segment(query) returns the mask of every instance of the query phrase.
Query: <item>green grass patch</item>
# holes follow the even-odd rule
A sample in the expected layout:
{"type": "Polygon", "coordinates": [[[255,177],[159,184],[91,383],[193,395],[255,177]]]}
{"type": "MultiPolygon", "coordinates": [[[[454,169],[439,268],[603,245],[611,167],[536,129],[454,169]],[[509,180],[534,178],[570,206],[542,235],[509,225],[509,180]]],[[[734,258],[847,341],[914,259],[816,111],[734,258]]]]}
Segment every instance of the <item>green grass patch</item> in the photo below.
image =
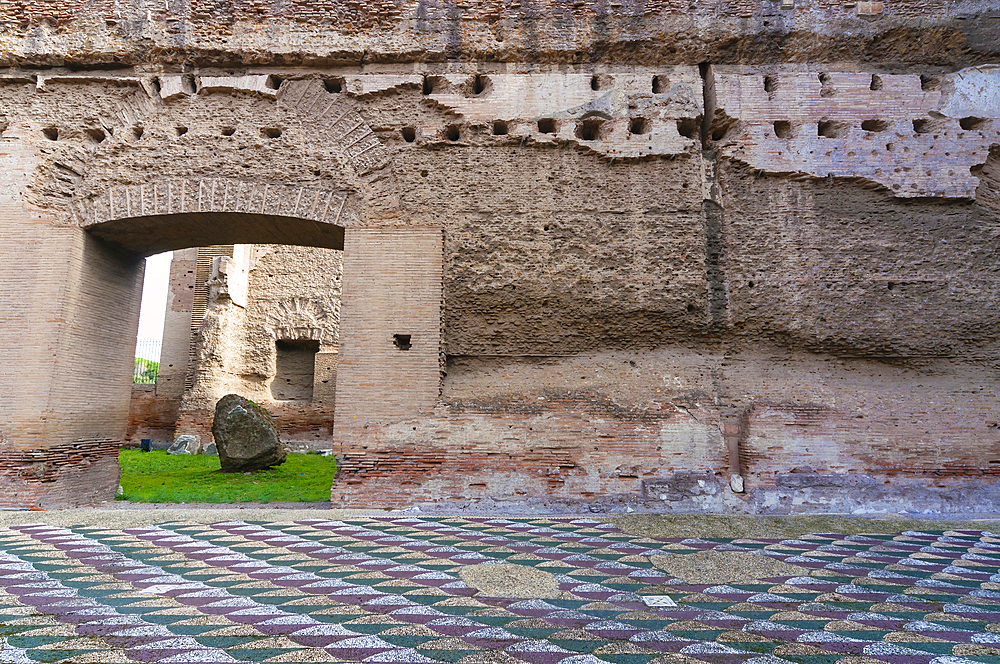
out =
{"type": "Polygon", "coordinates": [[[171,455],[164,451],[143,452],[136,450],[122,450],[119,457],[122,473],[121,484],[125,493],[120,499],[139,502],[161,503],[170,502],[176,503],[297,502],[328,501],[336,467],[334,457],[315,454],[289,454],[285,463],[277,467],[250,473],[221,473],[219,458],[201,455],[171,455]]]}

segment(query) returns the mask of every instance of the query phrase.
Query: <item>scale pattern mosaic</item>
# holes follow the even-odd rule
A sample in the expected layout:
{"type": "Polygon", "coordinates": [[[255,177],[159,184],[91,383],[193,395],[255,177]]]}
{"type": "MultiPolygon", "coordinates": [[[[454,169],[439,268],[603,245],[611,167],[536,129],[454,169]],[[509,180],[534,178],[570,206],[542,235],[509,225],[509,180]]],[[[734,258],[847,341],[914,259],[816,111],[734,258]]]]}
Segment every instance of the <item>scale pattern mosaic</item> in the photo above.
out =
{"type": "Polygon", "coordinates": [[[614,525],[587,518],[419,518],[388,515],[342,521],[169,523],[121,530],[84,526],[66,528],[37,524],[0,529],[0,663],[63,662],[304,662],[359,662],[394,664],[671,664],[707,662],[723,664],[994,664],[1000,662],[1000,535],[974,530],[858,535],[815,533],[795,539],[644,538],[620,532],[614,525]],[[693,585],[654,566],[704,551],[751,554],[802,568],[800,575],[693,585]],[[559,589],[544,598],[502,597],[463,582],[463,568],[504,563],[550,572],[559,589]]]}

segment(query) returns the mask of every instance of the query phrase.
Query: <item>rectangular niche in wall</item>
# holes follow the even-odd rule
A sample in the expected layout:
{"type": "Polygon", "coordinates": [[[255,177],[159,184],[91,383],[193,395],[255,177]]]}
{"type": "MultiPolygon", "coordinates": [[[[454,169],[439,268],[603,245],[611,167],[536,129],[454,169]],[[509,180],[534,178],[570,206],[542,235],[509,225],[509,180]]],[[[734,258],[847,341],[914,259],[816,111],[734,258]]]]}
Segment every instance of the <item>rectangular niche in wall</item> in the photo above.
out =
{"type": "Polygon", "coordinates": [[[271,385],[271,397],[276,400],[288,400],[311,401],[313,397],[313,387],[316,355],[319,350],[319,342],[314,340],[276,340],[276,373],[271,385]]]}

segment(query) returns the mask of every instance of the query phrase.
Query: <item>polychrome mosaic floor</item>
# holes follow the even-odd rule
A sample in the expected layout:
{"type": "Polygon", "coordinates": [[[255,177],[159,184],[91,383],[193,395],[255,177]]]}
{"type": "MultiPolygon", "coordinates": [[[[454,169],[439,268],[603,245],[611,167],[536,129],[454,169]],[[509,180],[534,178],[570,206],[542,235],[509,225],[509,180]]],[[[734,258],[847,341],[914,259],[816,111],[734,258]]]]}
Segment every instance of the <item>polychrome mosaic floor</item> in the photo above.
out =
{"type": "Polygon", "coordinates": [[[818,533],[795,539],[653,539],[626,535],[611,525],[587,518],[418,518],[389,516],[342,521],[171,523],[120,530],[84,526],[65,528],[39,524],[0,528],[0,662],[319,662],[529,664],[830,663],[963,664],[1000,662],[1000,535],[975,530],[859,536],[818,533]],[[693,583],[660,570],[688,569],[682,576],[774,573],[772,562],[787,572],[784,576],[738,579],[725,584],[693,583]],[[488,571],[522,571],[499,579],[491,591],[488,571]],[[703,560],[718,567],[682,563],[703,560]]]}

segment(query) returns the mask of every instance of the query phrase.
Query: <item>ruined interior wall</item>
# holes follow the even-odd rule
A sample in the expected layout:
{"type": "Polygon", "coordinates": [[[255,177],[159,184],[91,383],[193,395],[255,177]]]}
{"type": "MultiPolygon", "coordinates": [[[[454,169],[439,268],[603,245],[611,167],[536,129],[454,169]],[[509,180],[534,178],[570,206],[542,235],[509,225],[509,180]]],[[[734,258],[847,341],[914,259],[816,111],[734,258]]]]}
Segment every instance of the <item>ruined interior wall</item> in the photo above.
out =
{"type": "Polygon", "coordinates": [[[527,3],[390,0],[361,4],[347,0],[301,0],[271,4],[239,0],[223,3],[212,0],[136,0],[126,4],[105,0],[71,0],[52,7],[5,0],[0,5],[0,21],[5,27],[0,64],[84,65],[111,62],[128,65],[152,62],[245,65],[272,63],[277,55],[286,66],[324,66],[365,61],[396,62],[422,61],[579,62],[582,53],[598,61],[624,64],[771,61],[788,60],[791,53],[798,62],[842,60],[932,64],[939,66],[980,63],[997,53],[996,1],[902,0],[858,3],[818,0],[778,3],[753,0],[724,0],[692,4],[675,0],[611,3],[583,0],[569,4],[552,0],[527,3]]]}
{"type": "MultiPolygon", "coordinates": [[[[343,252],[336,250],[266,245],[254,247],[254,265],[250,269],[248,319],[244,334],[244,373],[258,378],[257,396],[263,401],[275,401],[270,387],[275,377],[276,340],[299,341],[308,340],[317,341],[320,352],[335,352],[337,348],[340,316],[341,277],[343,252]]],[[[311,402],[332,407],[329,393],[314,392],[311,402]]]]}
{"type": "Polygon", "coordinates": [[[211,427],[216,401],[227,393],[237,393],[264,405],[276,417],[283,441],[329,447],[334,411],[336,369],[330,358],[336,359],[340,308],[342,252],[337,250],[280,245],[249,245],[238,253],[246,264],[241,267],[247,274],[246,297],[242,304],[228,297],[216,298],[211,301],[200,329],[189,338],[196,349],[193,384],[183,396],[183,403],[177,416],[175,435],[198,435],[207,443],[211,438],[211,427]],[[278,399],[271,385],[277,378],[276,343],[280,341],[314,341],[318,348],[313,369],[315,380],[310,398],[278,399]]]}
{"type": "MultiPolygon", "coordinates": [[[[0,363],[4,367],[0,390],[0,499],[2,506],[63,504],[68,494],[98,499],[112,482],[117,482],[117,466],[112,457],[116,450],[102,447],[100,440],[106,433],[107,413],[100,413],[81,401],[91,396],[96,407],[116,408],[117,385],[111,385],[105,395],[67,394],[63,386],[53,384],[62,378],[78,387],[82,376],[68,376],[67,372],[88,371],[80,362],[83,348],[95,350],[98,357],[114,365],[122,358],[113,356],[114,344],[122,339],[113,332],[93,346],[88,340],[68,358],[60,354],[75,341],[66,319],[79,314],[61,297],[64,289],[72,287],[71,273],[78,271],[86,254],[87,239],[76,229],[50,227],[48,215],[25,205],[24,192],[39,157],[37,145],[31,145],[28,126],[3,122],[3,193],[0,197],[0,280],[5,286],[0,295],[0,363]],[[91,439],[72,449],[62,448],[42,459],[33,452],[38,440],[58,436],[60,423],[65,423],[63,410],[79,409],[91,439]],[[42,496],[56,484],[60,488],[52,495],[42,496]],[[31,339],[39,342],[25,347],[23,339],[31,339]],[[46,411],[39,413],[39,405],[44,405],[46,411]]],[[[91,292],[100,288],[99,278],[86,284],[91,292]]],[[[118,303],[127,307],[131,304],[126,298],[118,303]]]]}
{"type": "Polygon", "coordinates": [[[360,506],[374,490],[386,503],[532,499],[551,507],[576,501],[637,503],[653,509],[779,511],[821,509],[901,509],[915,502],[948,509],[955,476],[987,478],[975,487],[994,486],[997,396],[995,388],[996,215],[973,198],[999,126],[986,117],[935,118],[959,96],[947,81],[922,86],[920,75],[883,76],[883,90],[871,91],[873,73],[840,74],[773,67],[784,94],[769,99],[760,72],[709,70],[715,114],[706,125],[706,144],[683,135],[681,122],[702,109],[663,103],[675,86],[646,91],[655,74],[608,73],[602,81],[576,80],[585,95],[558,109],[572,78],[555,83],[556,100],[535,106],[530,97],[507,108],[518,83],[490,74],[480,96],[458,87],[461,77],[433,81],[428,97],[462,117],[434,116],[413,92],[367,93],[363,113],[394,149],[406,214],[444,219],[446,239],[444,347],[448,356],[439,409],[426,417],[383,424],[356,443],[341,443],[342,473],[332,492],[335,503],[360,506]],[[614,155],[633,149],[629,121],[638,116],[675,138],[656,147],[671,159],[616,161],[614,155]],[[623,103],[603,107],[622,130],[582,141],[576,130],[601,97],[619,92],[623,103]],[[735,413],[746,494],[731,493],[723,424],[735,413]],[[801,148],[773,134],[776,121],[795,121],[801,148]],[[902,157],[870,155],[875,139],[892,140],[902,157]],[[489,117],[490,95],[497,95],[497,116],[507,118],[500,136],[489,117]],[[929,119],[948,124],[939,136],[913,120],[929,119]],[[848,128],[837,136],[820,136],[820,122],[848,128]],[[546,116],[557,121],[552,135],[537,125],[546,116]]]}
{"type": "Polygon", "coordinates": [[[174,410],[178,407],[185,388],[185,382],[189,373],[192,313],[194,301],[198,248],[189,248],[173,252],[170,265],[166,307],[164,322],[159,374],[156,385],[156,396],[165,401],[172,402],[174,410]]]}
{"type": "MultiPolygon", "coordinates": [[[[331,496],[346,506],[487,500],[622,503],[660,509],[853,510],[860,498],[896,509],[918,499],[943,509],[995,505],[995,341],[995,157],[998,119],[985,100],[996,86],[990,68],[958,70],[998,58],[994,3],[895,2],[868,16],[876,3],[798,3],[790,10],[753,2],[623,7],[613,14],[592,3],[528,8],[406,5],[341,8],[357,20],[330,28],[299,5],[212,14],[196,3],[158,9],[140,2],[112,17],[66,4],[49,21],[0,3],[0,16],[18,16],[0,46],[5,61],[50,65],[122,62],[126,71],[6,71],[5,114],[17,118],[40,151],[26,198],[34,207],[70,213],[65,200],[94,200],[113,186],[216,177],[357,191],[368,185],[312,126],[276,98],[299,76],[323,79],[321,101],[347,100],[390,152],[401,216],[385,222],[444,229],[442,356],[421,364],[419,397],[441,391],[417,416],[370,417],[336,440],[342,471],[331,496]],[[728,490],[727,425],[739,440],[746,495],[728,490]],[[138,109],[131,122],[105,127],[118,105],[138,109]],[[947,473],[962,473],[964,497],[952,493],[947,473]],[[42,131],[55,123],[63,138],[47,144],[42,131]],[[172,71],[175,56],[193,65],[192,73],[172,71]],[[267,17],[275,31],[247,30],[267,17]],[[966,77],[980,81],[979,93],[962,87],[966,77]],[[580,64],[577,53],[593,53],[594,63],[580,64]],[[150,108],[129,100],[144,93],[150,108]]],[[[386,285],[392,276],[378,271],[379,231],[353,238],[366,254],[363,273],[386,285]]],[[[391,330],[381,305],[357,300],[359,319],[391,330]]],[[[373,368],[382,378],[409,375],[381,357],[373,368]]],[[[346,396],[374,399],[358,377],[346,396]]]]}
{"type": "Polygon", "coordinates": [[[180,408],[190,371],[192,336],[191,327],[196,278],[198,248],[174,250],[170,265],[158,377],[155,385],[134,385],[129,410],[128,426],[124,438],[135,445],[144,437],[161,444],[173,442],[180,408]]]}

